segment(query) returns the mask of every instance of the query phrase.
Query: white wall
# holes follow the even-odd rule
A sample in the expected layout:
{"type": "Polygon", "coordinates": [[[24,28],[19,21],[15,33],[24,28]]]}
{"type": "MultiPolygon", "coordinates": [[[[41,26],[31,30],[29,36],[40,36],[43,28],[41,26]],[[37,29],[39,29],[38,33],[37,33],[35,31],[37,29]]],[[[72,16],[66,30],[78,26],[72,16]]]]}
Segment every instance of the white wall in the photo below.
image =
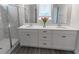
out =
{"type": "MultiPolygon", "coordinates": [[[[74,27],[79,29],[79,4],[72,4],[72,10],[71,17],[71,21],[70,26],[74,27]]],[[[79,55],[79,30],[77,33],[77,39],[75,47],[76,48],[75,53],[78,53],[79,55]]]]}
{"type": "Polygon", "coordinates": [[[79,28],[79,5],[77,4],[72,4],[72,10],[71,17],[71,21],[70,26],[74,27],[79,28]]]}
{"type": "Polygon", "coordinates": [[[24,15],[25,11],[24,13],[24,7],[23,6],[19,6],[19,15],[20,25],[23,25],[25,22],[25,13],[24,15]]]}

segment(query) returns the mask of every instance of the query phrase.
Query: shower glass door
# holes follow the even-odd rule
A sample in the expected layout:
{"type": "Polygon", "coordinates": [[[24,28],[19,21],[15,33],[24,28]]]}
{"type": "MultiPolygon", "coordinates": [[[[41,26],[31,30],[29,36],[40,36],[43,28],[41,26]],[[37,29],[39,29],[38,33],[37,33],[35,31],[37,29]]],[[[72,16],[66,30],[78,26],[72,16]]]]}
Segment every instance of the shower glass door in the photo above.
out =
{"type": "Polygon", "coordinates": [[[0,54],[10,53],[8,52],[10,52],[10,48],[11,50],[12,48],[18,41],[18,29],[17,31],[18,23],[18,7],[14,5],[0,5],[0,54]]]}
{"type": "Polygon", "coordinates": [[[15,5],[8,5],[7,10],[8,8],[8,23],[10,26],[9,30],[10,28],[10,34],[12,42],[12,46],[13,45],[18,41],[18,28],[17,30],[18,26],[18,7],[15,5]]]}
{"type": "Polygon", "coordinates": [[[6,5],[0,5],[0,54],[4,54],[8,52],[10,48],[10,47],[9,34],[8,29],[7,16],[7,9],[6,5]]]}

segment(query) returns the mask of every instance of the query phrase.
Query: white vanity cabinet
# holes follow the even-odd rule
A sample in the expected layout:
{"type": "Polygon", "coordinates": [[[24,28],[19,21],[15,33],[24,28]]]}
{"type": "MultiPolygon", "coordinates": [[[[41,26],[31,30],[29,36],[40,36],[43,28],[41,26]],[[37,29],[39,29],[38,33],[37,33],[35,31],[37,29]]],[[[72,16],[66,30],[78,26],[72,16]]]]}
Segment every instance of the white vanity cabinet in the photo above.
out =
{"type": "Polygon", "coordinates": [[[52,44],[52,48],[66,50],[74,50],[75,49],[76,37],[76,31],[66,30],[68,31],[61,30],[63,31],[56,30],[58,31],[52,31],[52,41],[51,39],[52,44]]]}
{"type": "Polygon", "coordinates": [[[43,29],[39,28],[32,29],[34,28],[28,28],[30,29],[23,27],[25,28],[19,28],[19,33],[21,46],[29,46],[34,47],[47,48],[54,49],[67,50],[75,50],[76,38],[77,34],[76,36],[77,31],[75,30],[68,29],[70,30],[66,29],[68,30],[58,29],[54,30],[56,29],[49,29],[45,28],[44,29],[42,28],[43,29]]]}
{"type": "Polygon", "coordinates": [[[31,30],[23,29],[19,29],[19,33],[21,46],[33,46],[37,47],[38,45],[38,33],[37,32],[39,31],[35,30],[33,30],[29,29],[31,30]]]}

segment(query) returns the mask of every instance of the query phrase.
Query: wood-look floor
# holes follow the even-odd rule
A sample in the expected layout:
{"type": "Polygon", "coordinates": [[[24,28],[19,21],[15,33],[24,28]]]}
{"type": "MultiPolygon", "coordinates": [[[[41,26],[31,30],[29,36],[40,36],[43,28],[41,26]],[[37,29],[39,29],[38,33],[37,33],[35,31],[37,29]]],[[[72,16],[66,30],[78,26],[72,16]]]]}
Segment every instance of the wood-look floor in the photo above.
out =
{"type": "Polygon", "coordinates": [[[13,54],[75,54],[71,51],[67,51],[61,50],[50,49],[42,48],[28,47],[19,47],[18,49],[18,47],[14,49],[12,53],[13,54]]]}

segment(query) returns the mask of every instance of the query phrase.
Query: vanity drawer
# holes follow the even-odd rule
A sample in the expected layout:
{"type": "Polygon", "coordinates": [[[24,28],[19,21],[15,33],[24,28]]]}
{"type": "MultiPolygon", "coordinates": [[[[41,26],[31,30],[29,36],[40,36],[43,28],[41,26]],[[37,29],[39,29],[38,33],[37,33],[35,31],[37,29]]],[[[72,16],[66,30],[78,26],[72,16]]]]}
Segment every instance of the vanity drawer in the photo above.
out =
{"type": "Polygon", "coordinates": [[[76,31],[68,31],[70,30],[66,31],[62,30],[64,31],[53,31],[52,34],[63,35],[67,35],[72,36],[76,34],[76,31]]]}
{"type": "Polygon", "coordinates": [[[51,39],[51,31],[47,30],[40,30],[39,33],[39,40],[46,40],[50,41],[51,39]]]}
{"type": "Polygon", "coordinates": [[[49,41],[40,40],[39,43],[39,47],[50,48],[51,48],[51,42],[49,41]]]}
{"type": "Polygon", "coordinates": [[[39,40],[51,41],[51,36],[49,35],[40,35],[39,38],[39,40]]]}
{"type": "Polygon", "coordinates": [[[49,30],[39,30],[39,34],[44,35],[50,34],[52,32],[49,30]]]}
{"type": "Polygon", "coordinates": [[[53,36],[52,34],[53,39],[57,39],[66,40],[74,40],[75,42],[76,38],[76,32],[74,31],[54,31],[52,32],[53,36]]]}

